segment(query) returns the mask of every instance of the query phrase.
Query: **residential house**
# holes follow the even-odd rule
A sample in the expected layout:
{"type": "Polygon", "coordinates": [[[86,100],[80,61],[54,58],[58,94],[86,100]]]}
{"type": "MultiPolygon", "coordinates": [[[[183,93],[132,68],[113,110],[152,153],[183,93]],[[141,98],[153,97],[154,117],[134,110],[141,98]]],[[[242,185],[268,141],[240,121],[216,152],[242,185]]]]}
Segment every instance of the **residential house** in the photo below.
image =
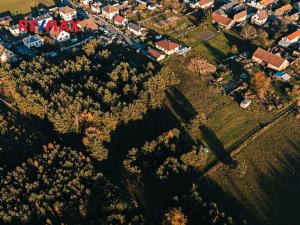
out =
{"type": "Polygon", "coordinates": [[[277,73],[273,74],[273,78],[282,80],[283,81],[289,81],[291,78],[292,77],[288,74],[284,72],[278,71],[280,72],[275,72],[277,73]]]}
{"type": "Polygon", "coordinates": [[[259,9],[263,9],[273,5],[275,3],[276,3],[277,0],[262,0],[258,2],[255,6],[255,7],[259,9]]]}
{"type": "Polygon", "coordinates": [[[16,37],[20,35],[20,34],[24,34],[27,32],[23,30],[21,32],[17,23],[16,25],[13,25],[9,27],[9,30],[12,35],[16,37]]]}
{"type": "Polygon", "coordinates": [[[45,15],[41,15],[32,19],[35,20],[36,20],[39,26],[41,26],[43,24],[45,27],[47,23],[51,21],[53,21],[53,17],[52,16],[48,14],[43,14],[45,15]]]}
{"type": "Polygon", "coordinates": [[[58,29],[56,29],[52,28],[50,32],[50,36],[58,42],[63,42],[69,40],[70,40],[70,33],[67,32],[63,30],[61,31],[58,29]]]}
{"type": "Polygon", "coordinates": [[[212,19],[214,23],[216,23],[221,26],[226,27],[224,28],[228,29],[232,28],[235,22],[235,21],[229,18],[224,14],[220,14],[216,12],[213,12],[212,15],[212,19]]]}
{"type": "Polygon", "coordinates": [[[162,40],[157,42],[156,43],[156,48],[164,52],[165,54],[170,55],[175,53],[179,50],[180,46],[179,44],[171,42],[172,41],[166,40],[162,40]]]}
{"type": "Polygon", "coordinates": [[[24,40],[22,40],[24,45],[28,48],[35,47],[40,47],[45,44],[44,43],[43,39],[38,35],[31,35],[29,36],[22,39],[24,40]]]}
{"type": "Polygon", "coordinates": [[[297,42],[300,41],[300,29],[292,33],[287,36],[282,38],[278,43],[279,45],[283,47],[287,47],[292,44],[297,42]]]}
{"type": "Polygon", "coordinates": [[[119,15],[118,15],[114,18],[114,22],[116,25],[120,25],[125,26],[127,24],[128,20],[123,17],[119,15]]]}
{"type": "Polygon", "coordinates": [[[12,62],[16,60],[16,58],[13,52],[5,48],[4,46],[0,44],[0,61],[1,63],[8,62],[12,62]]]}
{"type": "Polygon", "coordinates": [[[199,8],[206,9],[212,7],[214,4],[214,0],[200,0],[190,5],[194,8],[199,8]]]}
{"type": "Polygon", "coordinates": [[[272,53],[260,48],[257,48],[255,52],[253,53],[252,58],[255,61],[260,64],[265,63],[267,66],[268,67],[275,70],[280,71],[286,68],[289,64],[289,62],[285,59],[278,55],[272,54],[272,53]]]}
{"type": "Polygon", "coordinates": [[[108,5],[102,8],[102,14],[104,18],[111,20],[117,15],[119,14],[119,9],[116,7],[109,5],[108,5]]]}
{"type": "Polygon", "coordinates": [[[299,17],[300,12],[295,10],[296,11],[292,11],[286,15],[285,14],[285,19],[296,22],[299,20],[300,16],[299,17]]]}
{"type": "Polygon", "coordinates": [[[221,8],[224,12],[227,12],[231,10],[240,3],[239,2],[238,0],[233,0],[223,5],[221,8]]]}
{"type": "Polygon", "coordinates": [[[93,0],[80,0],[80,3],[85,6],[89,6],[89,4],[93,3],[93,0]]]}
{"type": "Polygon", "coordinates": [[[102,4],[100,2],[96,2],[92,4],[91,7],[92,12],[99,14],[101,13],[101,8],[102,4]]]}
{"type": "Polygon", "coordinates": [[[287,13],[293,9],[291,8],[293,8],[291,4],[286,4],[288,5],[285,5],[275,10],[275,13],[278,15],[283,15],[287,13]]]}
{"type": "Polygon", "coordinates": [[[165,55],[158,52],[157,50],[150,48],[148,51],[148,56],[152,59],[156,61],[160,61],[164,59],[165,57],[165,55]]]}
{"type": "Polygon", "coordinates": [[[254,24],[260,26],[264,25],[267,21],[268,19],[268,15],[267,11],[263,10],[258,10],[257,13],[252,16],[251,21],[254,24]]]}
{"type": "Polygon", "coordinates": [[[252,10],[250,9],[252,8],[247,8],[249,9],[245,9],[235,14],[233,17],[234,22],[239,23],[239,22],[243,22],[250,18],[254,15],[254,11],[252,10]]]}
{"type": "Polygon", "coordinates": [[[89,18],[90,19],[85,19],[81,21],[78,23],[78,27],[83,31],[84,30],[88,30],[95,31],[99,29],[98,25],[95,23],[93,19],[89,18]]]}
{"type": "Polygon", "coordinates": [[[59,8],[59,13],[61,18],[66,21],[70,21],[76,18],[77,14],[76,9],[74,9],[68,6],[64,6],[66,7],[59,8]]]}
{"type": "Polygon", "coordinates": [[[137,36],[141,36],[145,35],[146,31],[146,29],[142,27],[139,26],[139,25],[129,22],[131,23],[128,23],[127,27],[130,32],[137,36]]]}

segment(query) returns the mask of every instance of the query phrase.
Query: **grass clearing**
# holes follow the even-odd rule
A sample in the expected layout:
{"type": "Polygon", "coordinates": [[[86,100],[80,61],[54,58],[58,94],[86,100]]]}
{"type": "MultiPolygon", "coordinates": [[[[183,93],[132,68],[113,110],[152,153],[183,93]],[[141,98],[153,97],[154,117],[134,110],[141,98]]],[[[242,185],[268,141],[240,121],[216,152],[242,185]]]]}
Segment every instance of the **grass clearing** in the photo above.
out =
{"type": "Polygon", "coordinates": [[[220,89],[213,86],[209,86],[206,80],[186,69],[186,64],[189,58],[177,58],[175,61],[168,64],[172,71],[175,71],[181,83],[169,91],[168,96],[169,104],[172,109],[183,122],[188,122],[198,114],[204,114],[208,118],[205,125],[208,132],[201,130],[195,134],[189,134],[195,138],[197,138],[212,149],[214,149],[217,141],[218,146],[217,148],[227,149],[259,125],[259,123],[270,117],[271,113],[266,111],[263,107],[259,106],[254,103],[247,109],[243,109],[234,101],[229,97],[222,94],[220,89]]]}
{"type": "Polygon", "coordinates": [[[238,178],[234,176],[224,167],[220,168],[217,172],[208,178],[214,182],[213,185],[217,186],[219,191],[210,196],[217,196],[221,189],[227,196],[231,196],[237,200],[243,207],[236,207],[225,202],[221,203],[229,210],[232,209],[236,215],[240,215],[240,208],[244,208],[249,212],[251,217],[263,224],[281,225],[283,224],[294,225],[299,224],[299,218],[300,214],[299,205],[300,197],[299,193],[300,181],[300,121],[290,116],[284,118],[272,125],[258,137],[250,142],[234,159],[238,161],[246,162],[247,166],[247,174],[242,178],[238,178]]]}
{"type": "Polygon", "coordinates": [[[46,6],[51,6],[55,5],[55,0],[4,0],[0,1],[0,13],[6,12],[8,11],[12,13],[13,14],[25,14],[30,12],[32,7],[41,6],[45,5],[46,6]]]}

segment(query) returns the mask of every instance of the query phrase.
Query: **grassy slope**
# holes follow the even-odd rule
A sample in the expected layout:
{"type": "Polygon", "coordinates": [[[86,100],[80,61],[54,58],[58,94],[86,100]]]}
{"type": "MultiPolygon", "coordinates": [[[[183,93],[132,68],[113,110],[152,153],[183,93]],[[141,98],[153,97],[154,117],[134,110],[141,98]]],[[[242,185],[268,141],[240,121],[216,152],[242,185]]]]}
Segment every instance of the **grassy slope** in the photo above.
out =
{"type": "MultiPolygon", "coordinates": [[[[229,195],[233,196],[250,212],[252,217],[256,217],[264,224],[280,225],[285,224],[294,225],[299,224],[299,218],[300,214],[299,205],[300,197],[299,193],[300,181],[300,121],[293,118],[285,118],[271,127],[248,145],[234,158],[239,161],[244,160],[247,164],[247,173],[245,177],[240,179],[232,176],[225,168],[221,168],[218,172],[209,178],[214,180],[220,188],[229,195]]],[[[235,208],[234,206],[229,207],[226,202],[227,208],[235,208]]],[[[239,210],[235,213],[240,214],[239,210]]]]}
{"type": "Polygon", "coordinates": [[[55,1],[53,0],[4,0],[0,1],[0,13],[3,12],[9,11],[13,14],[25,14],[30,12],[31,8],[39,4],[43,4],[47,6],[51,6],[55,4],[55,1]]]}

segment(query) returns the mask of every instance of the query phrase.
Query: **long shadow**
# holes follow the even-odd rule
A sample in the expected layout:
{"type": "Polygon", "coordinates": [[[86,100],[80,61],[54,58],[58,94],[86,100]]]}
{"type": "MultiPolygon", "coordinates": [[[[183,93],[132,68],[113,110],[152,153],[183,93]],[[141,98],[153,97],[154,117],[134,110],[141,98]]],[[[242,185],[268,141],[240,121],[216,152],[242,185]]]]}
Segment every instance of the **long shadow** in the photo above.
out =
{"type": "Polygon", "coordinates": [[[300,141],[295,141],[289,140],[289,144],[291,148],[295,150],[291,153],[284,154],[281,158],[277,158],[277,162],[280,166],[280,169],[272,163],[275,162],[268,162],[268,167],[271,168],[267,171],[263,171],[257,168],[256,171],[255,178],[263,194],[264,200],[264,204],[260,207],[262,215],[266,221],[267,224],[278,225],[284,224],[295,225],[299,224],[300,210],[299,202],[300,200],[299,194],[300,182],[300,141]]]}
{"type": "Polygon", "coordinates": [[[184,122],[188,122],[192,119],[198,114],[192,105],[186,98],[177,88],[173,87],[172,87],[168,90],[167,95],[167,96],[171,104],[172,108],[184,122]]]}
{"type": "Polygon", "coordinates": [[[222,162],[227,165],[234,166],[235,166],[236,163],[235,162],[231,157],[229,153],[225,150],[224,146],[220,140],[218,138],[215,133],[211,129],[204,125],[201,125],[200,127],[200,131],[201,131],[208,146],[214,153],[218,160],[222,162]]]}

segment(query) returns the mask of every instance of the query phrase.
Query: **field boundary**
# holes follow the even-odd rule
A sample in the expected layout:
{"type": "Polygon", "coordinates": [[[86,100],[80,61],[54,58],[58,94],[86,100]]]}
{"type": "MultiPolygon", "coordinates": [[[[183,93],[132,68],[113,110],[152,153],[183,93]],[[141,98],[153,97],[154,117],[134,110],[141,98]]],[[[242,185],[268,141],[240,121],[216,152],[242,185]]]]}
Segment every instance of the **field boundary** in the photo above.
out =
{"type": "MultiPolygon", "coordinates": [[[[230,157],[233,157],[241,152],[244,147],[251,141],[255,139],[266,130],[285,115],[293,110],[297,107],[296,102],[293,102],[283,110],[272,118],[263,123],[262,123],[254,128],[246,134],[245,133],[244,137],[237,141],[230,147],[226,149],[230,157]]],[[[205,176],[204,177],[212,175],[220,168],[225,164],[218,159],[213,161],[206,166],[201,172],[201,176],[205,176]]]]}

